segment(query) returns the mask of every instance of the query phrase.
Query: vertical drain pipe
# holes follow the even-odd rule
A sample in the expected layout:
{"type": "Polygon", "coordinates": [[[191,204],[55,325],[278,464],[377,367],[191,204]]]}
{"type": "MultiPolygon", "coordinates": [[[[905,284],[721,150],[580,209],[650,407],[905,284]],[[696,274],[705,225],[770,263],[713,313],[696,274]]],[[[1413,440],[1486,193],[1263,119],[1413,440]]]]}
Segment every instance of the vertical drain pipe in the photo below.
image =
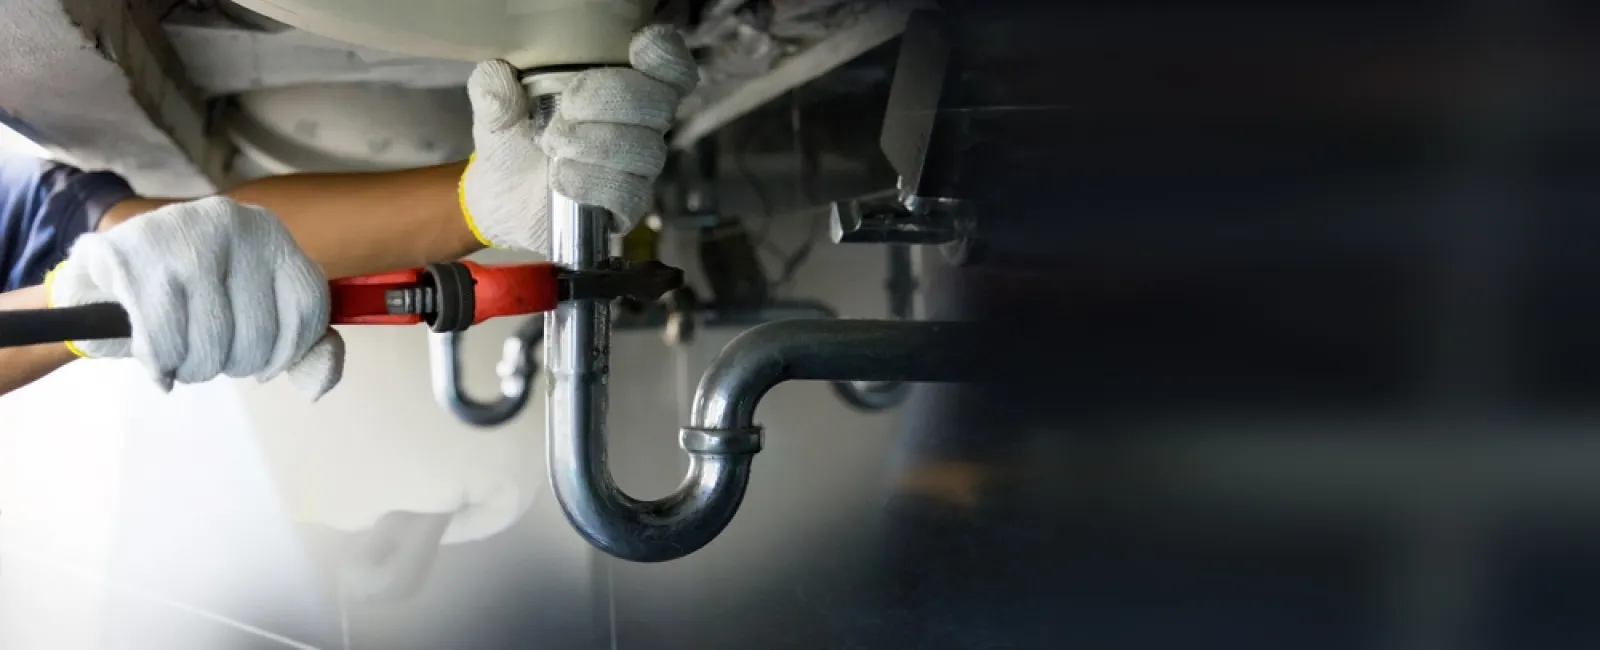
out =
{"type": "MultiPolygon", "coordinates": [[[[730,431],[685,429],[680,432],[680,446],[690,453],[690,469],[684,481],[672,495],[651,502],[634,499],[616,486],[607,461],[606,424],[611,322],[609,301],[582,300],[563,302],[545,316],[546,418],[547,462],[553,492],[570,524],[592,545],[618,558],[641,562],[669,561],[698,549],[721,532],[742,503],[752,457],[761,448],[759,427],[730,431]]],[[[553,191],[550,218],[551,263],[572,270],[596,270],[608,259],[611,215],[602,208],[584,205],[553,191]]],[[[532,80],[529,88],[536,88],[536,123],[541,130],[557,108],[558,95],[542,92],[549,87],[548,78],[532,80]]]]}
{"type": "MultiPolygon", "coordinates": [[[[546,422],[551,476],[556,477],[571,459],[556,459],[559,439],[597,439],[603,455],[610,348],[610,304],[604,300],[565,301],[546,314],[544,330],[545,364],[548,372],[546,422]]],[[[609,255],[609,228],[612,216],[603,208],[583,205],[552,190],[549,219],[550,263],[575,271],[599,270],[609,255]]],[[[558,110],[559,94],[552,92],[535,95],[535,126],[541,133],[558,110]]],[[[563,84],[571,75],[558,73],[540,77],[532,86],[547,90],[563,84]]]]}
{"type": "MultiPolygon", "coordinates": [[[[598,300],[564,301],[545,315],[545,342],[546,362],[552,381],[548,382],[547,433],[552,445],[552,473],[556,470],[553,444],[557,439],[569,436],[597,440],[603,455],[608,396],[607,387],[610,352],[610,302],[598,300]]],[[[550,217],[550,261],[557,266],[574,271],[601,270],[609,256],[609,229],[612,217],[604,208],[581,204],[553,190],[550,217]]],[[[539,112],[547,117],[556,109],[556,96],[546,95],[539,98],[539,112]]]]}
{"type": "MultiPolygon", "coordinates": [[[[564,301],[545,315],[545,365],[548,373],[546,411],[547,463],[553,491],[569,521],[593,545],[605,547],[588,532],[606,527],[594,519],[603,515],[594,505],[619,492],[607,468],[606,426],[610,348],[610,302],[595,300],[564,301]]],[[[611,215],[602,208],[581,204],[552,190],[550,214],[550,263],[576,271],[598,270],[608,258],[611,215]]],[[[541,131],[557,111],[559,96],[553,93],[536,96],[536,124],[541,131]]]]}
{"type": "MultiPolygon", "coordinates": [[[[585,499],[583,494],[596,479],[606,485],[613,483],[608,473],[596,478],[588,475],[597,469],[604,472],[606,449],[605,441],[610,350],[610,304],[604,300],[565,301],[546,314],[545,357],[550,379],[547,385],[547,436],[549,469],[555,494],[575,526],[581,531],[586,529],[569,504],[585,499]]],[[[604,209],[582,205],[557,193],[552,196],[551,222],[551,262],[570,270],[595,270],[607,259],[609,215],[604,209]]]]}

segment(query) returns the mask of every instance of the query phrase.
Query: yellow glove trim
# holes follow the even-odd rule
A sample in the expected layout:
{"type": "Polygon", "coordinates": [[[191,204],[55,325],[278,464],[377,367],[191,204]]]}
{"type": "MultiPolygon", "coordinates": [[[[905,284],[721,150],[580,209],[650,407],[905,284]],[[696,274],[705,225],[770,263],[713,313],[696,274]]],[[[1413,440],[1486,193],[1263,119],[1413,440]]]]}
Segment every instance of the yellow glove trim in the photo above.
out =
{"type": "Polygon", "coordinates": [[[464,184],[466,176],[475,160],[476,154],[475,152],[469,156],[468,162],[458,183],[457,192],[458,203],[466,224],[470,231],[479,243],[486,247],[493,248],[494,244],[483,234],[476,224],[467,206],[464,184]]]}
{"type": "MultiPolygon", "coordinates": [[[[46,308],[54,308],[51,287],[57,271],[68,262],[66,259],[59,263],[46,274],[43,283],[43,289],[46,295],[46,308]]],[[[86,354],[71,341],[62,342],[68,350],[78,358],[89,358],[86,354]]]]}

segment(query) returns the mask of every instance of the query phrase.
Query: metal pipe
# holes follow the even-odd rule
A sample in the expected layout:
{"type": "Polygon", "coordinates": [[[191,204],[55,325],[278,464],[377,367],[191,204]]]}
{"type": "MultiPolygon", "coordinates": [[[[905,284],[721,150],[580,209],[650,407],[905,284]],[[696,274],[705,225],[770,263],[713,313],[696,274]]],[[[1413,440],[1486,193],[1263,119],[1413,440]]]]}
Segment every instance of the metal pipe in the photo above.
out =
{"type": "MultiPolygon", "coordinates": [[[[553,491],[570,521],[581,533],[596,526],[585,504],[593,499],[588,493],[596,490],[617,491],[605,467],[606,445],[607,380],[610,341],[609,302],[580,300],[564,302],[546,314],[545,361],[549,376],[547,383],[547,456],[553,491]]],[[[551,263],[573,270],[596,270],[607,257],[609,216],[603,209],[582,205],[553,191],[550,219],[551,263]]]]}
{"type": "Polygon", "coordinates": [[[538,373],[538,365],[532,356],[542,337],[544,325],[543,318],[535,317],[527,320],[514,335],[505,341],[501,359],[496,369],[500,379],[500,397],[492,402],[481,402],[467,395],[461,384],[461,362],[459,357],[460,331],[430,334],[430,350],[433,392],[437,403],[462,421],[480,427],[496,426],[514,418],[525,406],[530,396],[533,377],[538,373]]]}
{"type": "MultiPolygon", "coordinates": [[[[814,300],[774,300],[757,307],[735,307],[723,308],[715,304],[691,305],[681,311],[681,315],[692,318],[698,327],[706,329],[734,328],[745,329],[767,322],[781,320],[838,318],[836,311],[826,303],[814,300]]],[[[640,311],[614,314],[613,331],[658,329],[667,326],[675,312],[666,306],[653,304],[640,311]]]]}
{"type": "MultiPolygon", "coordinates": [[[[752,458],[762,447],[762,429],[752,420],[758,403],[771,388],[787,380],[958,381],[977,378],[986,355],[971,324],[869,320],[789,320],[762,324],[738,336],[720,353],[702,377],[693,400],[689,425],[680,429],[679,444],[691,456],[684,482],[670,495],[654,501],[640,501],[619,490],[607,468],[603,421],[604,409],[592,400],[603,392],[582,393],[588,404],[579,408],[577,391],[563,394],[575,399],[565,402],[552,392],[551,413],[561,410],[570,414],[551,418],[549,457],[554,492],[570,522],[589,543],[618,558],[641,562],[672,560],[696,551],[716,537],[736,514],[748,486],[752,458]]],[[[552,369],[565,368],[552,385],[590,385],[571,371],[571,360],[546,360],[552,369]]]]}
{"type": "Polygon", "coordinates": [[[778,383],[792,380],[944,382],[976,380],[986,359],[994,352],[993,346],[975,345],[980,342],[977,325],[953,322],[870,320],[794,320],[769,323],[746,331],[727,345],[702,376],[691,408],[691,428],[731,430],[752,426],[755,409],[765,392],[778,383]]]}
{"type": "MultiPolygon", "coordinates": [[[[570,523],[592,545],[616,557],[637,562],[658,562],[679,558],[700,549],[722,532],[739,508],[748,484],[752,457],[761,449],[762,431],[752,420],[757,403],[773,385],[791,379],[907,381],[948,381],[973,378],[981,355],[969,326],[947,323],[876,321],[803,320],[773,322],[750,329],[728,345],[703,376],[692,405],[690,426],[680,429],[679,444],[691,456],[686,478],[672,494],[654,501],[641,501],[626,494],[615,484],[607,462],[606,422],[611,320],[608,302],[584,300],[564,302],[546,315],[547,458],[553,493],[570,523]]],[[[553,191],[550,218],[550,262],[574,271],[601,269],[608,256],[611,215],[553,191]]],[[[536,92],[547,86],[543,75],[529,79],[530,91],[539,96],[535,124],[546,124],[558,105],[555,96],[536,92]]]]}

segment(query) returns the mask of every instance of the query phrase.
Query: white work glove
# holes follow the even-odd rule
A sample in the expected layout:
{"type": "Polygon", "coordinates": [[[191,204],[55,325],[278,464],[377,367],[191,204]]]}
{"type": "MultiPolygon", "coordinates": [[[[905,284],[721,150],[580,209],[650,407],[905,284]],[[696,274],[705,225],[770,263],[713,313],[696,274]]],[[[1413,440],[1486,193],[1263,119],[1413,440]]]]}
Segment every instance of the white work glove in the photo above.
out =
{"type": "Polygon", "coordinates": [[[205,382],[221,375],[267,380],[287,370],[291,383],[315,400],[334,386],[343,373],[344,342],[329,326],[331,305],[327,281],[321,269],[300,250],[283,224],[266,210],[219,197],[165,206],[107,231],[79,236],[66,261],[45,280],[51,308],[116,301],[128,312],[133,331],[130,339],[77,341],[67,344],[78,356],[94,358],[134,357],[147,368],[164,391],[175,383],[205,382]]]}
{"type": "Polygon", "coordinates": [[[652,184],[665,165],[668,149],[663,136],[674,121],[678,104],[698,83],[698,68],[681,36],[669,25],[653,25],[640,30],[630,42],[630,68],[600,68],[577,73],[561,94],[556,115],[542,134],[538,133],[530,113],[532,105],[515,69],[502,60],[480,63],[467,83],[474,116],[473,132],[476,151],[460,184],[460,201],[469,226],[484,245],[548,254],[549,206],[552,189],[583,204],[605,207],[616,217],[615,230],[625,232],[645,214],[652,202],[652,184]]]}

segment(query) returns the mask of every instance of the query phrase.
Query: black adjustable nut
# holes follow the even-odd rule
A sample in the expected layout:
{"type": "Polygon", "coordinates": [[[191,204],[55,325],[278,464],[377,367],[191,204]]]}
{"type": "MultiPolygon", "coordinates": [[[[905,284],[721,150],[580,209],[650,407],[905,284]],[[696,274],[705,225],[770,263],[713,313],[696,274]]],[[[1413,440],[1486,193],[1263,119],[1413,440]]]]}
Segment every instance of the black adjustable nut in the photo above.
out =
{"type": "Polygon", "coordinates": [[[464,265],[452,262],[428,264],[424,270],[424,283],[414,286],[385,291],[386,312],[390,314],[417,314],[435,332],[463,331],[473,323],[475,314],[474,282],[470,270],[464,265]]]}
{"type": "Polygon", "coordinates": [[[463,331],[473,324],[475,313],[475,284],[470,270],[463,263],[429,263],[425,268],[425,273],[437,293],[436,311],[422,313],[424,320],[433,332],[454,332],[463,331]]]}

